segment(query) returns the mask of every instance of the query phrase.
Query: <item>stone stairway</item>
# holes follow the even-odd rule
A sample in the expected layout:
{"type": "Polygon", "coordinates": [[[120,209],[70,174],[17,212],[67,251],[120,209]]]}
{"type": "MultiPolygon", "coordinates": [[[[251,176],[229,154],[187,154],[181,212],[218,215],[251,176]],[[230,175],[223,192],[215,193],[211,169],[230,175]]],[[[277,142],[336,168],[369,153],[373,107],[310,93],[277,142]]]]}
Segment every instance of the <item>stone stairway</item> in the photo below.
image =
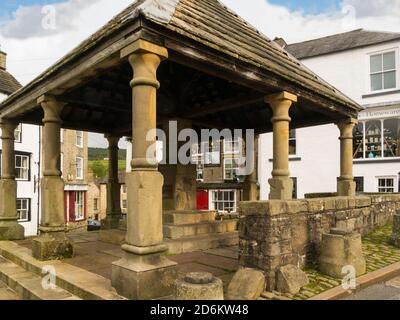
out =
{"type": "Polygon", "coordinates": [[[164,221],[164,233],[165,243],[168,245],[170,254],[177,254],[202,250],[212,249],[227,246],[238,245],[238,238],[237,227],[238,219],[222,220],[216,220],[216,213],[207,211],[165,211],[163,217],[164,221]]]}
{"type": "Polygon", "coordinates": [[[110,280],[81,268],[76,267],[62,261],[50,261],[42,262],[33,258],[30,250],[13,242],[5,241],[0,241],[0,280],[17,293],[22,299],[31,300],[114,300],[125,300],[115,292],[111,286],[110,280]],[[56,287],[55,289],[43,289],[42,282],[44,276],[43,271],[49,267],[53,269],[56,287]]]}

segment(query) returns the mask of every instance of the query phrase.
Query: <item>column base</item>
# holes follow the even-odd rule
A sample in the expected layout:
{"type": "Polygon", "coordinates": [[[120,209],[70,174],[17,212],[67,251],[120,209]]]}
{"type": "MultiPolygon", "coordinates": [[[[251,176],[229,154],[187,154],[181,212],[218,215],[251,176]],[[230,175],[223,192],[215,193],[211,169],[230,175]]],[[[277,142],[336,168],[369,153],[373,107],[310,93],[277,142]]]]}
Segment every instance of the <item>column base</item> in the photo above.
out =
{"type": "Polygon", "coordinates": [[[356,182],[352,180],[340,180],[340,177],[337,183],[337,188],[338,196],[350,196],[352,197],[356,195],[356,182]]]}
{"type": "Polygon", "coordinates": [[[22,226],[16,221],[0,221],[0,241],[5,241],[22,240],[25,238],[24,235],[25,230],[23,226],[22,226]]]}
{"type": "Polygon", "coordinates": [[[271,179],[269,179],[270,190],[269,199],[272,200],[291,200],[293,197],[293,181],[291,178],[287,177],[275,177],[271,179]]]}
{"type": "Polygon", "coordinates": [[[53,233],[44,233],[32,241],[32,254],[35,259],[42,261],[56,260],[60,260],[68,258],[72,258],[74,254],[74,250],[72,242],[67,238],[65,232],[55,232],[53,233]]]}
{"type": "Polygon", "coordinates": [[[118,229],[119,227],[120,221],[122,217],[122,215],[120,214],[112,214],[108,215],[107,214],[106,218],[101,221],[101,229],[106,230],[114,229],[118,229]]]}
{"type": "Polygon", "coordinates": [[[176,263],[168,259],[161,253],[146,255],[138,255],[130,253],[125,253],[125,257],[118,261],[112,263],[112,285],[120,295],[133,300],[149,300],[168,296],[173,293],[174,284],[177,277],[176,263]]]}

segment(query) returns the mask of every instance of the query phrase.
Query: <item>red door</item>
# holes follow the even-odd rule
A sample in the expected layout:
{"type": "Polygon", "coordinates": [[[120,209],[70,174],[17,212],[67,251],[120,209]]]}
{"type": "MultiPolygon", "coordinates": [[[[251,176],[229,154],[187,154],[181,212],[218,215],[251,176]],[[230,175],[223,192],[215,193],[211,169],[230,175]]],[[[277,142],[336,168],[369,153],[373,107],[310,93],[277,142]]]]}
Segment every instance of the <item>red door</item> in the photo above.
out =
{"type": "Polygon", "coordinates": [[[197,210],[209,210],[209,200],[208,191],[206,190],[198,190],[197,193],[197,210]]]}

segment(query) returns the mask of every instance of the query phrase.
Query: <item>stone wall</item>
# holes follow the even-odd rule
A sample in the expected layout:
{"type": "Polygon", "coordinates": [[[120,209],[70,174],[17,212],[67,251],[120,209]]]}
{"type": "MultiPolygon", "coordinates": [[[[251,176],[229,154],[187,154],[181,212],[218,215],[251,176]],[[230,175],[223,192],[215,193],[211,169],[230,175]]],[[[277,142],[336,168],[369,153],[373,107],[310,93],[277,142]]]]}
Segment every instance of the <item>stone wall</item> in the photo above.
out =
{"type": "Polygon", "coordinates": [[[289,264],[297,265],[302,268],[308,263],[316,263],[319,253],[322,233],[329,232],[331,228],[354,230],[364,235],[381,226],[391,223],[395,211],[400,208],[400,194],[381,195],[374,195],[351,197],[336,197],[287,201],[273,201],[241,202],[239,206],[240,217],[239,228],[240,243],[239,248],[239,257],[240,265],[247,267],[261,269],[266,273],[269,290],[275,289],[275,283],[276,273],[280,267],[289,264]]]}

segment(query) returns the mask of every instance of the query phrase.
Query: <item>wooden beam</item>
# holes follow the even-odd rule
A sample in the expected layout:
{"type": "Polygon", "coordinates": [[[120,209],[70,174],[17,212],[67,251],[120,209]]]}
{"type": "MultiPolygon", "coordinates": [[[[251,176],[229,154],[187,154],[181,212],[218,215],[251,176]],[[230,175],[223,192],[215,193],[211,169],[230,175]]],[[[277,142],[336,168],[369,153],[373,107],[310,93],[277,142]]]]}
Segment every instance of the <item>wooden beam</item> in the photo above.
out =
{"type": "Polygon", "coordinates": [[[230,98],[225,100],[210,104],[199,107],[194,108],[188,111],[181,115],[182,118],[187,118],[191,119],[203,116],[220,112],[241,107],[248,106],[259,103],[264,102],[264,96],[260,97],[256,97],[236,98],[230,98]]]}

